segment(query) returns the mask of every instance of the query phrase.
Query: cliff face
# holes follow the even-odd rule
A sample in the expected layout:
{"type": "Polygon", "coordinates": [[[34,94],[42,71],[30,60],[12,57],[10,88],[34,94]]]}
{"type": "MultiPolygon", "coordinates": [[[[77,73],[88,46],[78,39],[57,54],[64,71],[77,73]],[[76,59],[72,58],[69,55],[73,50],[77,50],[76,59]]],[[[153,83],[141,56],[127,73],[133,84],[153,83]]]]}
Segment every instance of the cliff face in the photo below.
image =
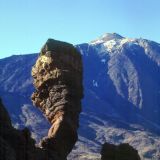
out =
{"type": "Polygon", "coordinates": [[[46,117],[52,125],[48,132],[48,136],[44,138],[41,142],[41,147],[46,149],[49,157],[53,157],[58,160],[65,159],[72,149],[74,145],[77,140],[77,131],[79,123],[79,114],[81,111],[81,100],[83,96],[82,77],[82,63],[81,56],[77,50],[70,44],[63,42],[53,40],[49,39],[44,46],[41,51],[41,53],[36,63],[32,69],[32,75],[34,79],[34,85],[36,89],[32,96],[32,100],[35,105],[40,108],[46,117]]]}
{"type": "Polygon", "coordinates": [[[101,160],[140,160],[140,156],[138,154],[137,150],[136,150],[131,146],[128,144],[121,144],[117,146],[112,144],[106,143],[102,146],[101,155],[102,155],[101,160]]]}

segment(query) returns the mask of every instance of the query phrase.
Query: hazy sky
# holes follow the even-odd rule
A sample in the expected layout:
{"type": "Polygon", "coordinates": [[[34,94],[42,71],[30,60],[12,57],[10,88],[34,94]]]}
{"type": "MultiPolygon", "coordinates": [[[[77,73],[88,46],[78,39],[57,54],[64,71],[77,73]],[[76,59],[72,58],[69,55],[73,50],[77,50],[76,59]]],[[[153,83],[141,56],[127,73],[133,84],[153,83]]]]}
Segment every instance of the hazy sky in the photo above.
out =
{"type": "Polygon", "coordinates": [[[0,0],[0,58],[12,55],[13,54],[21,54],[34,53],[39,52],[40,48],[45,42],[49,38],[53,38],[69,42],[75,44],[86,42],[93,40],[105,33],[110,32],[115,32],[120,34],[123,36],[136,38],[142,37],[148,39],[154,40],[160,43],[160,0],[0,0]]]}

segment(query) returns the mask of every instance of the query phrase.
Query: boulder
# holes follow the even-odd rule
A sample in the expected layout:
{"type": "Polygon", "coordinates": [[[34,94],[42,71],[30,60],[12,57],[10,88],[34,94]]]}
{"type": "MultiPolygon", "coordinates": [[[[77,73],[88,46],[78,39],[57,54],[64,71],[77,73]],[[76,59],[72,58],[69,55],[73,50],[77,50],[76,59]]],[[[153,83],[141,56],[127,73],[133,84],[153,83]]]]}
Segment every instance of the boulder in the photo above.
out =
{"type": "Polygon", "coordinates": [[[138,151],[133,148],[133,147],[126,143],[118,145],[117,146],[113,144],[106,143],[102,146],[101,155],[101,160],[140,160],[140,156],[138,155],[138,151]]]}

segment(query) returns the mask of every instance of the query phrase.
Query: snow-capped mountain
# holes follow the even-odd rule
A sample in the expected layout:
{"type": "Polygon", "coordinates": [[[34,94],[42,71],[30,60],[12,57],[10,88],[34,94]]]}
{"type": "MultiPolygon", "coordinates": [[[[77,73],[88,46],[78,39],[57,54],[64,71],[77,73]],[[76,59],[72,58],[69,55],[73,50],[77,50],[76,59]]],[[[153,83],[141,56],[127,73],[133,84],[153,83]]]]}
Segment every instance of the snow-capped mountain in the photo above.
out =
{"type": "MultiPolygon", "coordinates": [[[[83,56],[84,72],[84,88],[83,111],[81,115],[79,133],[79,140],[68,159],[98,159],[101,146],[105,141],[116,144],[126,142],[124,143],[129,143],[135,148],[136,148],[143,159],[149,160],[153,158],[156,160],[160,160],[160,73],[160,44],[155,42],[143,39],[133,39],[123,37],[115,33],[111,34],[106,33],[101,37],[89,43],[81,44],[76,46],[83,56]]],[[[0,60],[0,95],[3,99],[11,116],[15,126],[20,128],[26,126],[30,128],[34,136],[37,140],[42,136],[46,134],[49,124],[37,108],[33,107],[31,102],[30,97],[34,89],[32,85],[32,79],[30,74],[31,69],[37,58],[38,54],[25,55],[13,56],[0,60]]]]}
{"type": "Polygon", "coordinates": [[[92,89],[94,89],[97,95],[98,95],[104,100],[108,102],[111,101],[111,106],[121,110],[123,113],[123,108],[125,108],[124,110],[126,113],[126,108],[133,108],[128,111],[134,110],[141,114],[144,117],[160,125],[160,115],[159,117],[160,109],[159,105],[160,93],[160,75],[159,77],[160,69],[159,67],[160,63],[160,45],[154,42],[142,39],[134,39],[124,38],[118,34],[112,33],[114,34],[105,34],[100,38],[88,44],[80,45],[78,47],[82,52],[83,50],[84,66],[88,69],[85,69],[86,75],[90,74],[90,76],[85,76],[84,82],[86,81],[84,84],[88,83],[88,87],[93,81],[92,89]]]}

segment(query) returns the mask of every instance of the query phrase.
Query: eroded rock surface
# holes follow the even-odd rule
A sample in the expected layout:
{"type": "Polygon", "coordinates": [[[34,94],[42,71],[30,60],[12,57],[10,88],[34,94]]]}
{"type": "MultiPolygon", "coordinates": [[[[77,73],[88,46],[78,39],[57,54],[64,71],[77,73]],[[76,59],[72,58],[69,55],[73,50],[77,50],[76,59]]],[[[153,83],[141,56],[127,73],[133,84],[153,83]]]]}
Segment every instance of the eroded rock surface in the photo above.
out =
{"type": "Polygon", "coordinates": [[[77,131],[79,123],[79,114],[81,111],[81,98],[83,97],[82,76],[82,64],[81,57],[78,51],[70,44],[49,39],[44,46],[41,51],[41,53],[35,65],[32,70],[32,75],[34,79],[34,84],[36,91],[32,96],[33,103],[42,110],[42,111],[51,124],[52,125],[48,132],[48,136],[41,140],[40,146],[36,146],[34,141],[31,137],[30,131],[26,128],[22,130],[18,130],[12,127],[11,121],[7,111],[5,109],[0,100],[0,160],[65,160],[68,154],[69,154],[77,140],[77,131]]]}
{"type": "Polygon", "coordinates": [[[138,154],[137,150],[136,150],[131,146],[128,144],[121,144],[117,146],[113,144],[105,143],[102,147],[101,154],[102,158],[101,156],[101,160],[140,160],[140,156],[138,154]]]}
{"type": "Polygon", "coordinates": [[[83,96],[82,77],[82,63],[81,56],[77,50],[72,45],[67,43],[49,39],[44,46],[41,51],[41,53],[36,63],[32,69],[32,75],[34,79],[34,85],[36,89],[32,96],[32,100],[35,105],[40,108],[46,117],[52,125],[48,132],[48,136],[44,138],[41,142],[41,147],[47,151],[48,156],[58,160],[65,159],[72,149],[74,145],[77,140],[77,131],[79,123],[79,114],[81,111],[81,100],[83,96]]]}

